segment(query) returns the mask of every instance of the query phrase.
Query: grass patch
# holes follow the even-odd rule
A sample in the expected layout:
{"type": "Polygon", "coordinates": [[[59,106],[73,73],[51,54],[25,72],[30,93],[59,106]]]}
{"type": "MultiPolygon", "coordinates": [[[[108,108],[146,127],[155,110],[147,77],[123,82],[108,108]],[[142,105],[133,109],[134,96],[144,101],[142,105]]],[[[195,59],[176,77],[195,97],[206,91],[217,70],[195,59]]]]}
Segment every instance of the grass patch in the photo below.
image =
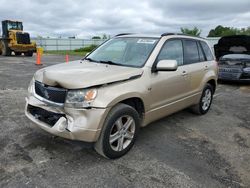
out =
{"type": "Polygon", "coordinates": [[[98,46],[93,44],[92,45],[85,47],[73,50],[76,52],[86,52],[87,53],[92,51],[98,46]]]}
{"type": "Polygon", "coordinates": [[[87,52],[77,52],[73,50],[63,50],[57,51],[51,50],[53,51],[44,51],[44,54],[48,54],[61,55],[66,55],[66,54],[70,55],[74,55],[85,56],[87,52]]]}
{"type": "Polygon", "coordinates": [[[96,45],[91,45],[86,47],[73,50],[63,50],[55,51],[57,50],[48,51],[44,51],[45,54],[49,54],[62,55],[67,55],[65,54],[71,55],[75,55],[84,56],[88,53],[90,52],[98,46],[96,45]]]}

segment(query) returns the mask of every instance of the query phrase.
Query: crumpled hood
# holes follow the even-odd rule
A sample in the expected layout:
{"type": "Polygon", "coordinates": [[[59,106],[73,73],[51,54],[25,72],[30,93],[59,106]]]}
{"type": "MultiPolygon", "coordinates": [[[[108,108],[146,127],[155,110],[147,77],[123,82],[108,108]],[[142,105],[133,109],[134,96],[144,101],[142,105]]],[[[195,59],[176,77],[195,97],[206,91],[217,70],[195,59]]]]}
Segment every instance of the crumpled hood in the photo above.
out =
{"type": "Polygon", "coordinates": [[[136,68],[121,66],[111,65],[98,63],[94,63],[86,61],[78,61],[74,61],[67,63],[60,64],[44,68],[37,71],[34,76],[34,79],[47,85],[54,86],[58,85],[64,88],[71,89],[76,89],[85,88],[98,85],[106,84],[110,83],[130,79],[142,75],[143,71],[141,68],[136,68]]]}

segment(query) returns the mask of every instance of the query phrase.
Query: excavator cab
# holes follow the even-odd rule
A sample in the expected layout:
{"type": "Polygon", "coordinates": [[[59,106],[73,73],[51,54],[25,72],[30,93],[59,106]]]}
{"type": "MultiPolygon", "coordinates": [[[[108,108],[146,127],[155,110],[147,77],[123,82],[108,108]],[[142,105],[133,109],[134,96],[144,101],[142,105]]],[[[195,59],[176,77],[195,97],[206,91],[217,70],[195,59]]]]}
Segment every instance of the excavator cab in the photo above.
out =
{"type": "Polygon", "coordinates": [[[23,31],[23,27],[22,22],[16,21],[15,21],[6,20],[2,21],[2,37],[4,38],[8,38],[9,36],[9,31],[12,30],[23,31]]]}

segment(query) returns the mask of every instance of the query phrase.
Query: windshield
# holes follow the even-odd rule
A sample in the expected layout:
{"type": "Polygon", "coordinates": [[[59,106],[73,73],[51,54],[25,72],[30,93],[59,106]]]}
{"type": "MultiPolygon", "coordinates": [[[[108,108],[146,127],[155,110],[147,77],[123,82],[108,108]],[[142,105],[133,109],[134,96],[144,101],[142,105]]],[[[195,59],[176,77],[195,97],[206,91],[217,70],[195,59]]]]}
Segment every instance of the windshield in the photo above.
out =
{"type": "Polygon", "coordinates": [[[8,22],[7,27],[8,30],[22,30],[22,23],[20,22],[8,22]]]}
{"type": "Polygon", "coordinates": [[[158,39],[156,38],[144,38],[130,37],[122,38],[124,37],[120,38],[115,38],[108,41],[102,45],[89,55],[86,59],[91,61],[95,61],[95,62],[112,64],[128,66],[135,67],[142,67],[145,63],[150,54],[157,43],[158,39]]]}

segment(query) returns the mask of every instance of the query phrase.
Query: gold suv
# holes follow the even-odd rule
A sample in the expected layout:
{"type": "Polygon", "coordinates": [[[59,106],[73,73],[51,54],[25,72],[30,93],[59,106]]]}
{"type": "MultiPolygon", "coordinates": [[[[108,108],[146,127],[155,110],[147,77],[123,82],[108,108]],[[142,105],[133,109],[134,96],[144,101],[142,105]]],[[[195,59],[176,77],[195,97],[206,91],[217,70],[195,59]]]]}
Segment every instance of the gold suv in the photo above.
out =
{"type": "Polygon", "coordinates": [[[36,72],[29,86],[25,112],[27,117],[40,127],[49,133],[73,140],[78,140],[95,143],[95,148],[98,153],[108,158],[117,158],[128,152],[132,147],[136,139],[139,128],[145,126],[154,121],[190,106],[197,114],[206,114],[210,108],[217,83],[217,64],[205,39],[177,34],[166,33],[159,36],[155,36],[128,34],[120,34],[102,44],[82,60],[52,66],[41,69],[36,72]]]}

